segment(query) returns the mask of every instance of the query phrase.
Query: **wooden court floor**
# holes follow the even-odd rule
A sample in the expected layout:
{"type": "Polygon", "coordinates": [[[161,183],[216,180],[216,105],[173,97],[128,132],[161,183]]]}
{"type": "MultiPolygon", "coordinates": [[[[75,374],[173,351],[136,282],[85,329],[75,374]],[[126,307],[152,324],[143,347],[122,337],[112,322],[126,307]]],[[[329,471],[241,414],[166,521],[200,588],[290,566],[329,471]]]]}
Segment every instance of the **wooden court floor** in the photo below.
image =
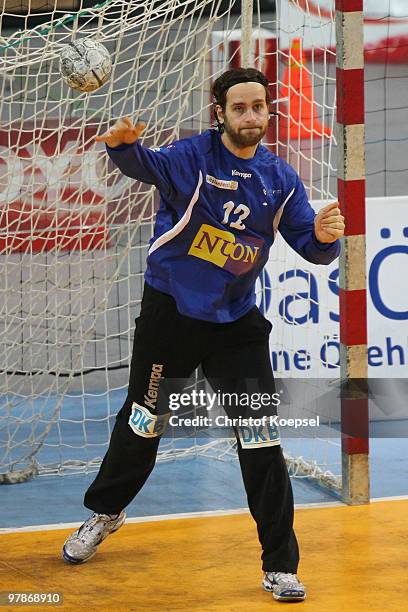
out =
{"type": "MultiPolygon", "coordinates": [[[[287,604],[274,601],[271,596],[260,588],[260,551],[254,523],[249,515],[238,515],[184,519],[128,524],[105,541],[94,558],[82,566],[69,566],[60,559],[60,549],[65,537],[72,529],[9,533],[0,536],[0,590],[48,592],[61,591],[64,596],[64,605],[52,609],[100,611],[186,611],[265,612],[293,606],[306,612],[400,612],[407,609],[408,561],[408,499],[372,503],[366,506],[300,509],[296,511],[296,527],[302,554],[299,575],[308,587],[308,599],[303,603],[287,604]]],[[[42,606],[35,609],[44,610],[51,608],[42,606]]],[[[1,607],[5,610],[17,609],[12,607],[1,607]]]]}

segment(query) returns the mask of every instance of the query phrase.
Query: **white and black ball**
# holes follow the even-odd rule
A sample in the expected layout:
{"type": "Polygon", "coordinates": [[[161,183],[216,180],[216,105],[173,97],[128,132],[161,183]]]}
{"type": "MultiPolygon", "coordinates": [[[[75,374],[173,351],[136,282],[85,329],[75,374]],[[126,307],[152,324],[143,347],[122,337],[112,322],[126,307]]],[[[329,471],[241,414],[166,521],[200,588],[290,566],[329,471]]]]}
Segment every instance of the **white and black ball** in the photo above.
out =
{"type": "Polygon", "coordinates": [[[90,39],[80,39],[66,45],[62,50],[60,58],[60,70],[63,80],[72,88],[78,91],[85,92],[92,92],[98,89],[109,80],[112,70],[112,63],[110,54],[104,45],[97,41],[90,39]]]}

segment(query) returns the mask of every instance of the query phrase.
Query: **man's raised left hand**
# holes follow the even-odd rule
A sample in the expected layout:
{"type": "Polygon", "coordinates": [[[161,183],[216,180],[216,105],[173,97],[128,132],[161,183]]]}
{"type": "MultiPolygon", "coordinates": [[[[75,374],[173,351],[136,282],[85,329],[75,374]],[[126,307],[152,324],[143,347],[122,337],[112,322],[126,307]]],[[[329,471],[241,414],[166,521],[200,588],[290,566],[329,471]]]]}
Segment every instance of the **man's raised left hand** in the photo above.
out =
{"type": "Polygon", "coordinates": [[[341,213],[338,202],[334,202],[321,209],[315,218],[315,235],[318,241],[325,243],[332,243],[343,236],[345,227],[344,218],[341,213]]]}

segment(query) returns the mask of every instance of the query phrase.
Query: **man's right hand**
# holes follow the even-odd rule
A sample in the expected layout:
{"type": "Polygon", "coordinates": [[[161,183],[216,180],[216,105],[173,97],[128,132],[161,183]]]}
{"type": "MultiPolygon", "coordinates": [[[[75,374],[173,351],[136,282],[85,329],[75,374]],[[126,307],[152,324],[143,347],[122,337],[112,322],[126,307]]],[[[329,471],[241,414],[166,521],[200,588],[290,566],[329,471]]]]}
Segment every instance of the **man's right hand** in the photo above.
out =
{"type": "Polygon", "coordinates": [[[101,135],[95,136],[95,141],[100,142],[105,142],[108,146],[113,148],[122,144],[132,144],[137,141],[137,140],[146,127],[144,122],[138,122],[135,126],[128,117],[124,117],[116,121],[116,122],[108,131],[101,135]]]}

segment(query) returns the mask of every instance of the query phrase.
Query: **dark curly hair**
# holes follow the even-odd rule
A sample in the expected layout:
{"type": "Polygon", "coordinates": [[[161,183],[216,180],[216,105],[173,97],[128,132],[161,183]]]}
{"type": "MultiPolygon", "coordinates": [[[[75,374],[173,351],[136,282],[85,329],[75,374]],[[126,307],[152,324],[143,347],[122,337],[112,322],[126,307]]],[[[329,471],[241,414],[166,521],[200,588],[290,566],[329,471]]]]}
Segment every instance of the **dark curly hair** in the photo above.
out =
{"type": "Polygon", "coordinates": [[[265,89],[266,101],[268,107],[271,101],[268,86],[268,80],[262,72],[253,68],[235,68],[227,71],[220,75],[213,83],[212,90],[214,114],[218,129],[221,133],[223,130],[223,126],[219,121],[215,106],[219,104],[225,113],[226,103],[226,96],[229,88],[237,84],[245,82],[257,82],[263,85],[265,89]]]}

